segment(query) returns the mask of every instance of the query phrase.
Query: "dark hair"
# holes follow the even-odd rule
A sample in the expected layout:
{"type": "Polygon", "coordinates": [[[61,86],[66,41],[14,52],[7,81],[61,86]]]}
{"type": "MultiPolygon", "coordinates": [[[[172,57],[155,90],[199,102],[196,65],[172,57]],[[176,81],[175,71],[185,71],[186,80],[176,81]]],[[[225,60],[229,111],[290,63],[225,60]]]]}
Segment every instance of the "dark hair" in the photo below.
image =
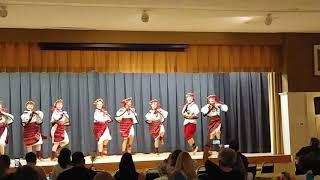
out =
{"type": "Polygon", "coordinates": [[[169,164],[173,167],[175,167],[177,159],[179,155],[182,151],[183,150],[178,149],[174,151],[173,152],[171,156],[171,164],[169,164]]]}
{"type": "Polygon", "coordinates": [[[319,145],[319,139],[314,137],[313,136],[310,140],[310,145],[314,147],[318,147],[319,145]]]}
{"type": "Polygon", "coordinates": [[[0,169],[8,169],[10,166],[10,157],[7,155],[0,155],[0,169]]]}
{"type": "Polygon", "coordinates": [[[36,164],[37,158],[35,153],[31,152],[30,152],[26,154],[25,157],[27,163],[32,163],[36,164]]]}
{"type": "Polygon", "coordinates": [[[65,148],[61,149],[61,150],[58,157],[58,162],[61,168],[63,169],[67,168],[67,166],[71,164],[71,152],[68,148],[65,148]]]}
{"type": "Polygon", "coordinates": [[[226,167],[228,167],[232,168],[236,161],[236,154],[234,150],[230,148],[224,148],[222,149],[221,149],[218,155],[219,160],[219,164],[222,165],[226,167]]]}
{"type": "Polygon", "coordinates": [[[40,176],[39,172],[32,166],[28,165],[24,165],[26,166],[21,166],[17,168],[16,172],[14,173],[13,178],[15,180],[22,180],[20,179],[27,180],[39,180],[41,179],[40,176]]]}
{"type": "Polygon", "coordinates": [[[128,179],[137,179],[138,177],[138,172],[137,174],[136,170],[132,157],[133,156],[129,153],[124,153],[121,158],[121,160],[119,166],[119,170],[117,179],[123,180],[128,179]]]}
{"type": "Polygon", "coordinates": [[[72,156],[72,163],[74,166],[79,165],[84,165],[85,163],[85,161],[83,153],[78,151],[78,152],[73,153],[72,156]]]}
{"type": "Polygon", "coordinates": [[[238,151],[239,149],[239,144],[237,140],[233,139],[234,140],[231,140],[229,144],[229,148],[233,149],[234,151],[238,151]]]}

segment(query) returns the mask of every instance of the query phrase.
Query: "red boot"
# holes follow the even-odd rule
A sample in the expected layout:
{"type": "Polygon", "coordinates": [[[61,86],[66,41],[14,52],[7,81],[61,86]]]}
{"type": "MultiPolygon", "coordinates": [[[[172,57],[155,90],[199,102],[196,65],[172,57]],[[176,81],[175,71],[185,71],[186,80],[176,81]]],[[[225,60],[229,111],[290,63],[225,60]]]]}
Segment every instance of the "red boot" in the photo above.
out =
{"type": "Polygon", "coordinates": [[[54,151],[52,151],[51,158],[52,162],[54,160],[56,160],[56,152],[54,151]]]}
{"type": "Polygon", "coordinates": [[[36,151],[37,158],[40,160],[42,159],[42,155],[41,151],[36,151]]]}

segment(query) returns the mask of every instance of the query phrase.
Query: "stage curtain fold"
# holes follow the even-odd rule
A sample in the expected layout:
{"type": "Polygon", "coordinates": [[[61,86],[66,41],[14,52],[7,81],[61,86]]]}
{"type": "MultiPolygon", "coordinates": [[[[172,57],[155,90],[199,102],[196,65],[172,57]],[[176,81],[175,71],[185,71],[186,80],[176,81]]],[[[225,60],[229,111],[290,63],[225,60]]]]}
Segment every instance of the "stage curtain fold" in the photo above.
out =
{"type": "Polygon", "coordinates": [[[270,108],[269,114],[270,122],[271,148],[271,152],[275,154],[283,154],[283,145],[282,136],[281,117],[280,98],[279,93],[282,92],[281,75],[282,74],[276,73],[268,73],[268,85],[269,91],[268,89],[269,95],[269,110],[270,108]]]}
{"type": "MultiPolygon", "coordinates": [[[[20,117],[25,108],[23,103],[32,98],[36,103],[36,108],[44,112],[44,121],[42,125],[42,132],[50,138],[51,125],[50,120],[52,112],[50,108],[57,98],[64,98],[64,109],[70,114],[71,126],[67,128],[70,141],[68,147],[75,151],[82,151],[87,155],[97,150],[93,134],[93,115],[94,111],[93,100],[100,97],[105,100],[109,113],[114,117],[116,112],[121,106],[121,100],[126,97],[133,97],[133,104],[138,114],[138,123],[135,127],[134,151],[148,153],[154,151],[153,140],[148,131],[148,126],[145,122],[145,115],[150,108],[149,101],[155,97],[159,100],[162,108],[168,111],[169,115],[164,124],[166,132],[164,137],[165,145],[159,150],[167,152],[177,149],[189,150],[184,136],[183,125],[183,118],[181,114],[186,93],[191,91],[195,93],[196,103],[200,108],[207,104],[207,95],[216,94],[229,108],[228,112],[221,114],[223,125],[223,143],[227,144],[232,139],[237,139],[240,143],[241,152],[270,152],[269,110],[268,101],[268,85],[266,73],[174,73],[167,74],[159,73],[92,73],[0,73],[0,100],[4,102],[10,113],[14,115],[14,122],[9,128],[9,143],[6,150],[13,157],[23,157],[25,152],[22,137],[23,129],[20,123],[20,117]]],[[[119,133],[119,124],[115,121],[109,125],[112,136],[108,149],[111,154],[121,154],[121,147],[122,139],[119,133]]],[[[196,143],[202,148],[207,141],[207,118],[200,115],[195,136],[196,143]]],[[[50,155],[52,144],[50,139],[43,142],[43,153],[46,158],[50,155]]],[[[60,56],[70,58],[68,54],[64,53],[60,56]]]]}
{"type": "Polygon", "coordinates": [[[194,73],[217,72],[282,72],[282,67],[281,48],[278,46],[244,45],[192,45],[184,52],[157,52],[151,51],[147,52],[137,51],[54,51],[40,50],[36,43],[18,42],[0,42],[0,70],[4,72],[100,72],[110,72],[115,73],[119,72],[128,73],[194,73]]]}

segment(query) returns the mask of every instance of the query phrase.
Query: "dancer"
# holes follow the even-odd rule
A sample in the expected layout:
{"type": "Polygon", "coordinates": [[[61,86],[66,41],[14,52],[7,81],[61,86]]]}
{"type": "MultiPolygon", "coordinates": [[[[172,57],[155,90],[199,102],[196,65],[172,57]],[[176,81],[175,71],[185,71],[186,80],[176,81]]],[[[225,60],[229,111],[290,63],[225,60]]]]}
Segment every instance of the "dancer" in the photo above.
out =
{"type": "Polygon", "coordinates": [[[63,100],[61,99],[59,99],[55,101],[54,105],[53,109],[52,107],[53,113],[51,118],[51,122],[53,126],[51,130],[51,134],[53,146],[52,149],[51,160],[55,160],[56,159],[57,151],[69,143],[69,140],[67,132],[65,130],[65,126],[69,126],[70,125],[70,121],[69,116],[65,110],[64,112],[63,105],[63,100]]]}
{"type": "Polygon", "coordinates": [[[193,136],[195,134],[196,130],[197,121],[199,112],[200,112],[198,107],[195,103],[194,93],[190,92],[186,94],[186,101],[187,101],[182,110],[182,114],[184,118],[184,131],[185,137],[188,143],[191,147],[193,152],[197,152],[198,151],[198,147],[195,142],[193,136]]]}
{"type": "Polygon", "coordinates": [[[133,125],[138,123],[136,116],[138,116],[137,115],[134,108],[132,108],[132,98],[130,97],[123,100],[122,99],[123,107],[121,108],[117,111],[115,119],[120,123],[120,133],[123,138],[122,149],[122,153],[126,153],[126,149],[128,153],[131,153],[132,151],[132,145],[134,140],[134,136],[135,134],[133,125]],[[128,141],[129,139],[129,143],[128,141]]]}
{"type": "Polygon", "coordinates": [[[41,145],[43,144],[43,140],[41,132],[40,127],[43,122],[43,118],[44,116],[43,112],[38,110],[37,112],[35,109],[35,102],[30,100],[25,103],[26,110],[25,110],[21,116],[22,123],[21,121],[21,123],[24,128],[23,136],[23,140],[27,150],[27,152],[32,152],[34,146],[35,147],[38,160],[42,159],[41,150],[41,145]]]}
{"type": "Polygon", "coordinates": [[[3,155],[5,152],[5,147],[8,141],[8,128],[6,127],[12,123],[13,123],[14,116],[10,114],[5,112],[6,110],[3,102],[0,102],[0,155],[3,155]]]}
{"type": "Polygon", "coordinates": [[[110,122],[112,122],[111,116],[110,115],[107,111],[105,105],[104,107],[104,102],[102,98],[99,98],[94,101],[94,104],[96,107],[94,114],[94,132],[95,138],[97,142],[98,150],[98,156],[107,155],[107,147],[109,140],[112,140],[108,126],[110,122]]]}
{"type": "Polygon", "coordinates": [[[159,147],[160,143],[162,146],[164,143],[163,139],[165,132],[164,126],[163,123],[165,118],[167,118],[168,114],[168,112],[162,109],[161,110],[160,104],[157,99],[152,99],[154,100],[151,100],[149,104],[150,104],[151,108],[145,117],[146,117],[146,122],[148,123],[149,127],[149,131],[151,135],[154,139],[155,153],[159,154],[159,147]]]}
{"type": "Polygon", "coordinates": [[[221,140],[220,142],[221,136],[221,120],[220,115],[221,111],[225,111],[224,112],[228,111],[228,106],[223,103],[214,95],[209,95],[207,98],[209,103],[203,107],[201,108],[201,112],[206,116],[208,117],[208,135],[209,133],[210,140],[214,140],[216,138],[219,142],[219,144],[221,144],[221,140]]]}

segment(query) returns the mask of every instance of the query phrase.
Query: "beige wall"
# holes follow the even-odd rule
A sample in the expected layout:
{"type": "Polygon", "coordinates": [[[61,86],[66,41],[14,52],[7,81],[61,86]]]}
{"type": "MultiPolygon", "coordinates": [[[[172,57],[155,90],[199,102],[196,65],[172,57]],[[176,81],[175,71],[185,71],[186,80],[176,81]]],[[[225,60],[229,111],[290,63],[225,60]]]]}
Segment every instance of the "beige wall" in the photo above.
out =
{"type": "Polygon", "coordinates": [[[307,146],[311,137],[319,137],[319,129],[320,119],[317,120],[314,112],[314,108],[313,97],[320,96],[320,92],[289,92],[280,94],[281,100],[281,106],[283,127],[283,138],[285,153],[294,155],[302,146],[307,146]]]}

